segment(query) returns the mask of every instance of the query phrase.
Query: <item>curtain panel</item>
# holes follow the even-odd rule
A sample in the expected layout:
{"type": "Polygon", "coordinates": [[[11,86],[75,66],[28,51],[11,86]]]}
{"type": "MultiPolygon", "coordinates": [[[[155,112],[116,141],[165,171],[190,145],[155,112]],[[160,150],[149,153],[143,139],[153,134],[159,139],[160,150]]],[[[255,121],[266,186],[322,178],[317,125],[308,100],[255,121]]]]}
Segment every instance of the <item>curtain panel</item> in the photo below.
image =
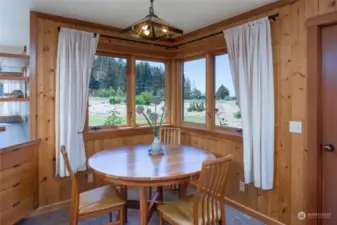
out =
{"type": "Polygon", "coordinates": [[[68,153],[70,163],[74,172],[86,170],[86,158],[83,134],[86,116],[88,100],[89,84],[90,76],[96,51],[98,36],[96,39],[93,33],[86,32],[63,28],[61,28],[59,34],[56,79],[56,104],[55,117],[56,121],[55,125],[56,135],[56,175],[62,177],[69,175],[67,171],[59,148],[64,145],[68,153]]]}
{"type": "Polygon", "coordinates": [[[274,89],[271,29],[268,17],[232,28],[224,31],[225,38],[229,56],[231,72],[234,83],[236,93],[241,111],[243,127],[244,168],[244,175],[246,183],[254,182],[256,187],[268,190],[273,188],[274,171],[274,89]]]}

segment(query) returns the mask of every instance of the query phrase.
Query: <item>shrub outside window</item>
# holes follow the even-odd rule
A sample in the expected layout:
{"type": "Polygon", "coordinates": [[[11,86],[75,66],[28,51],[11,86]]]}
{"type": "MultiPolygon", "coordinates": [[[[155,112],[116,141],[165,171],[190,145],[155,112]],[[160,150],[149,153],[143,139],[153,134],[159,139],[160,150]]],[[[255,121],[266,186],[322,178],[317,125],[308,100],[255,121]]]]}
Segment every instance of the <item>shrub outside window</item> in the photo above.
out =
{"type": "Polygon", "coordinates": [[[183,62],[183,120],[186,122],[205,124],[206,122],[206,59],[204,58],[195,60],[183,62]]]}
{"type": "Polygon", "coordinates": [[[126,59],[108,56],[98,56],[95,56],[95,58],[89,85],[89,126],[92,127],[102,126],[123,125],[127,124],[127,61],[126,59]]]}

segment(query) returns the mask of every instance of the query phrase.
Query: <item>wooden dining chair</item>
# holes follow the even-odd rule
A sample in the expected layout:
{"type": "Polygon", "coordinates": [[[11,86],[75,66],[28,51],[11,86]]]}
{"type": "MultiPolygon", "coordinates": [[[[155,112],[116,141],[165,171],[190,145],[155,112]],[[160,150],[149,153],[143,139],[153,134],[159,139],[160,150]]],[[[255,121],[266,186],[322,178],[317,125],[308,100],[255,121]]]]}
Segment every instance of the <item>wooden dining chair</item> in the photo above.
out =
{"type": "Polygon", "coordinates": [[[162,144],[181,144],[181,132],[180,128],[162,127],[160,130],[160,140],[162,144]]]}
{"type": "MultiPolygon", "coordinates": [[[[162,144],[181,144],[181,132],[180,128],[164,127],[163,126],[160,130],[160,140],[162,144]]],[[[163,190],[174,191],[180,192],[179,191],[179,185],[177,184],[173,184],[175,185],[170,185],[162,187],[157,187],[158,191],[159,191],[161,200],[163,199],[163,190]]],[[[152,195],[152,187],[150,187],[149,190],[149,197],[151,201],[152,195]]]]}
{"type": "Polygon", "coordinates": [[[109,214],[109,223],[105,225],[123,225],[125,220],[125,211],[124,211],[126,202],[120,195],[116,189],[113,185],[109,185],[87,191],[85,192],[79,193],[79,189],[76,177],[71,168],[67,153],[64,146],[62,146],[61,151],[69,174],[70,174],[72,186],[71,194],[70,209],[70,225],[77,225],[78,221],[109,214]],[[116,222],[112,220],[112,215],[115,211],[117,214],[116,222]]]}
{"type": "Polygon", "coordinates": [[[218,224],[225,225],[226,218],[225,217],[225,206],[224,202],[225,198],[225,190],[229,174],[229,167],[233,156],[229,155],[218,159],[206,161],[203,164],[202,169],[195,194],[188,197],[172,203],[165,204],[158,206],[158,210],[160,213],[160,225],[164,225],[164,220],[173,225],[211,225],[218,224]]]}

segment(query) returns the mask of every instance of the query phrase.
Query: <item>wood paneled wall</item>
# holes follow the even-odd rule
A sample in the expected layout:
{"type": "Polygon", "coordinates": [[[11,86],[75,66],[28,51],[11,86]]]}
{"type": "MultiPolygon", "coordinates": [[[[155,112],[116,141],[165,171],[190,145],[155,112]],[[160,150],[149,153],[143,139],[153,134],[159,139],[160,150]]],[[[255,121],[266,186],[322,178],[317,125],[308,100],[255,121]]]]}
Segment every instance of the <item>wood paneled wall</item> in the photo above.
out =
{"type": "MultiPolygon", "coordinates": [[[[307,91],[306,87],[307,65],[307,56],[306,19],[320,15],[336,11],[337,7],[336,0],[300,0],[270,11],[223,27],[225,29],[261,17],[278,13],[279,17],[272,24],[273,54],[274,64],[276,115],[275,127],[276,131],[275,154],[275,176],[274,189],[270,191],[263,191],[248,184],[245,194],[239,191],[239,180],[243,181],[242,143],[235,141],[230,141],[208,135],[200,134],[189,131],[184,133],[183,143],[203,148],[218,154],[225,154],[230,153],[234,154],[234,163],[228,189],[228,197],[253,209],[286,224],[307,224],[308,220],[298,220],[298,212],[306,211],[307,205],[310,204],[310,198],[307,194],[307,170],[308,166],[307,161],[306,136],[306,99],[307,91]],[[304,134],[289,133],[289,121],[303,121],[304,134]]],[[[190,57],[194,54],[201,54],[201,48],[196,52],[196,47],[192,44],[182,48],[178,58],[190,57]]],[[[217,44],[217,48],[221,49],[223,45],[218,37],[214,37],[213,45],[217,44]]]]}
{"type": "MultiPolygon", "coordinates": [[[[297,219],[297,213],[305,210],[310,197],[306,195],[307,159],[305,126],[307,121],[306,116],[306,87],[307,44],[305,23],[307,18],[335,11],[337,7],[334,0],[299,0],[268,12],[226,25],[223,29],[249,21],[253,19],[279,12],[279,17],[272,25],[275,86],[276,94],[276,119],[275,123],[276,131],[275,156],[275,183],[273,191],[264,191],[254,188],[252,184],[248,186],[245,193],[239,192],[239,181],[243,181],[242,143],[238,140],[223,138],[219,136],[203,135],[198,132],[183,132],[183,143],[203,148],[218,154],[223,155],[230,153],[234,154],[234,160],[228,190],[228,197],[252,209],[286,224],[299,225],[308,223],[297,219]],[[302,121],[304,125],[304,134],[290,134],[288,125],[291,120],[302,121]]],[[[54,119],[55,99],[55,76],[57,41],[57,26],[63,25],[68,27],[81,28],[77,26],[56,21],[40,18],[37,22],[37,42],[36,103],[37,107],[35,128],[37,137],[42,139],[39,152],[39,202],[41,207],[67,200],[70,195],[70,179],[59,179],[54,177],[55,145],[54,119]]],[[[150,134],[137,133],[124,136],[104,136],[86,140],[88,156],[104,148],[133,143],[150,143],[152,138],[150,134]]],[[[182,47],[179,51],[164,51],[154,47],[148,46],[149,54],[161,55],[167,58],[171,58],[173,53],[174,57],[181,58],[189,54],[200,54],[197,45],[192,44],[182,47]]],[[[86,183],[86,173],[79,173],[82,189],[88,189],[95,185],[86,183]]],[[[118,44],[105,41],[100,46],[111,46],[112,52],[118,44]]],[[[175,64],[179,64],[172,60],[173,82],[177,80],[175,64]]],[[[215,37],[221,49],[224,43],[219,37],[215,37]]],[[[176,121],[177,113],[173,112],[173,121],[176,121]]],[[[172,109],[177,108],[172,101],[172,109]]]]}
{"type": "MultiPolygon", "coordinates": [[[[37,18],[36,30],[37,34],[36,39],[37,52],[36,65],[37,70],[35,75],[36,81],[36,112],[36,121],[33,125],[36,131],[35,137],[40,138],[41,142],[39,150],[39,207],[51,205],[69,199],[71,190],[70,185],[70,179],[66,178],[61,179],[55,177],[55,90],[55,81],[58,32],[57,27],[60,26],[86,30],[88,29],[73,25],[41,18],[37,18]]],[[[121,134],[103,135],[96,136],[94,135],[86,135],[86,148],[88,156],[105,148],[113,147],[121,145],[132,144],[151,143],[151,136],[147,135],[148,132],[141,129],[128,132],[121,138],[121,134]]],[[[165,56],[165,50],[146,45],[146,47],[142,46],[136,49],[143,48],[142,52],[152,56],[156,54],[160,55],[161,57],[165,56]]],[[[83,190],[92,188],[94,184],[88,184],[86,178],[88,172],[78,173],[78,178],[80,181],[80,186],[83,190]]],[[[99,46],[101,50],[114,52],[113,47],[110,48],[111,43],[105,39],[101,39],[99,46]]],[[[136,48],[126,48],[124,52],[119,51],[119,53],[132,53],[136,48]]]]}

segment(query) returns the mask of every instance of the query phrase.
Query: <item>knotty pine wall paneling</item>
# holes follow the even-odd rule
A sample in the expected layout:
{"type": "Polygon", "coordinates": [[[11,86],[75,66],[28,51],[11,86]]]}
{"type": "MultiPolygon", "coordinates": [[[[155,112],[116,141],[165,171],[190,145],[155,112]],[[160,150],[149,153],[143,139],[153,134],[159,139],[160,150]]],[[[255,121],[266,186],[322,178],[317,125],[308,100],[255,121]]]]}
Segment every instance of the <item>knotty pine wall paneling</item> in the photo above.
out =
{"type": "MultiPolygon", "coordinates": [[[[46,19],[37,18],[37,48],[36,93],[36,102],[37,106],[36,117],[36,124],[32,124],[36,129],[36,137],[41,139],[39,151],[39,207],[49,206],[70,199],[71,183],[69,178],[59,178],[55,177],[55,113],[55,83],[58,34],[57,27],[61,25],[65,27],[76,28],[76,26],[46,19]]],[[[96,141],[91,139],[85,143],[88,156],[92,155],[95,152],[103,150],[101,149],[130,144],[143,144],[152,142],[152,137],[145,134],[136,135],[131,132],[122,137],[118,135],[107,136],[106,140],[95,136],[96,141]]],[[[96,181],[94,183],[87,183],[87,175],[89,171],[78,173],[78,177],[82,191],[90,189],[96,185],[96,181]]],[[[106,137],[104,134],[102,137],[106,137]]]]}
{"type": "MultiPolygon", "coordinates": [[[[233,200],[261,213],[286,224],[307,224],[306,220],[302,221],[297,218],[298,212],[305,211],[310,199],[306,192],[307,164],[306,137],[306,91],[307,60],[306,19],[316,16],[336,11],[335,0],[299,0],[262,14],[226,25],[224,29],[247,22],[251,20],[278,13],[279,17],[272,24],[273,58],[275,85],[275,178],[273,191],[264,191],[256,188],[252,185],[248,185],[245,193],[239,192],[239,180],[243,181],[242,142],[230,141],[184,131],[182,139],[184,143],[204,148],[215,153],[223,154],[228,153],[234,154],[234,163],[228,188],[228,197],[233,200]],[[291,120],[303,122],[304,134],[293,134],[289,132],[289,124],[291,120]]],[[[178,58],[190,57],[195,54],[201,54],[204,50],[200,47],[196,53],[196,45],[191,44],[183,47],[177,54],[178,58]]],[[[222,45],[219,39],[217,47],[221,49],[222,45]]]]}
{"type": "MultiPolygon", "coordinates": [[[[248,185],[244,193],[239,191],[239,181],[243,181],[243,160],[242,141],[236,137],[216,135],[191,131],[190,129],[183,130],[182,143],[202,148],[221,155],[234,154],[234,160],[230,177],[227,196],[237,202],[268,217],[274,218],[284,224],[299,225],[307,224],[306,220],[300,221],[297,217],[298,211],[306,211],[306,206],[310,198],[306,193],[306,172],[307,168],[306,135],[306,85],[307,44],[305,23],[307,18],[336,11],[335,0],[298,0],[274,9],[269,9],[265,12],[245,18],[227,23],[221,30],[279,12],[279,17],[272,24],[272,33],[273,45],[276,111],[275,168],[275,178],[274,189],[270,191],[264,191],[257,189],[252,185],[248,185]],[[304,134],[290,134],[288,125],[291,120],[302,121],[304,128],[304,134]]],[[[80,26],[44,18],[37,18],[37,47],[36,102],[37,106],[36,121],[36,137],[41,139],[39,154],[39,207],[51,205],[69,199],[70,193],[70,182],[68,178],[60,179],[54,177],[55,146],[54,119],[55,99],[55,74],[57,43],[57,26],[63,25],[68,27],[81,28],[80,26]]],[[[118,136],[87,137],[85,143],[88,156],[104,148],[118,146],[133,143],[151,143],[152,139],[151,134],[136,134],[131,133],[122,137],[118,136]]],[[[157,48],[151,48],[150,54],[162,54],[169,58],[182,59],[201,52],[203,47],[210,43],[205,40],[204,44],[194,44],[186,45],[180,49],[160,52],[157,48]]],[[[82,189],[89,189],[97,184],[87,184],[86,171],[78,174],[82,189]]],[[[213,45],[217,50],[225,47],[223,37],[213,37],[217,40],[213,45]]],[[[172,121],[179,124],[179,115],[173,111],[172,121]]],[[[180,65],[179,61],[172,60],[172,70],[177,74],[178,68],[174,70],[174,65],[180,65]]],[[[172,109],[180,109],[181,107],[172,101],[172,109]]],[[[114,47],[116,43],[107,42],[103,45],[114,47]]],[[[178,75],[172,81],[178,82],[178,75]]],[[[176,96],[171,98],[179,102],[176,96]]],[[[177,43],[181,43],[183,38],[180,38],[177,43]]],[[[198,38],[200,33],[196,32],[198,38]]]]}

